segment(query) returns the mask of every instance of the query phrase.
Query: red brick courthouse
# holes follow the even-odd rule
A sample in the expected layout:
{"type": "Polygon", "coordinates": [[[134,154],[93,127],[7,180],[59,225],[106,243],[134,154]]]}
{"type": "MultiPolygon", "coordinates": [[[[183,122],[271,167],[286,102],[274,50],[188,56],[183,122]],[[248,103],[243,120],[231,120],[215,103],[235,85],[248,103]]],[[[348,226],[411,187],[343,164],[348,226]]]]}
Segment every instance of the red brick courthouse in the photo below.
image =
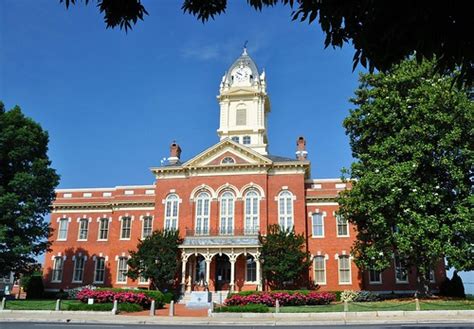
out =
{"type": "MultiPolygon", "coordinates": [[[[44,272],[45,287],[52,290],[63,289],[89,284],[118,287],[147,287],[148,283],[145,279],[132,280],[125,276],[129,250],[136,248],[138,240],[148,236],[155,229],[179,229],[183,236],[181,282],[183,290],[192,291],[208,286],[211,291],[226,290],[234,291],[263,289],[258,232],[264,233],[269,224],[278,224],[286,228],[294,227],[297,233],[303,233],[312,259],[309,277],[324,290],[343,290],[406,291],[415,289],[416,279],[414,271],[405,267],[402,261],[395,257],[392,268],[383,272],[371,271],[361,272],[353,262],[349,251],[356,235],[352,226],[343,218],[336,215],[338,207],[335,198],[339,192],[350,187],[338,179],[311,179],[304,137],[297,138],[296,157],[277,156],[268,153],[267,118],[270,111],[269,97],[266,90],[265,72],[260,72],[245,50],[221,79],[219,97],[220,113],[218,134],[220,141],[187,161],[181,160],[181,147],[173,142],[170,156],[164,165],[150,169],[156,178],[153,185],[79,189],[60,189],[56,191],[56,200],[52,206],[51,225],[54,230],[52,249],[45,257],[44,272]]],[[[430,273],[434,286],[445,278],[444,267],[430,273]]]]}

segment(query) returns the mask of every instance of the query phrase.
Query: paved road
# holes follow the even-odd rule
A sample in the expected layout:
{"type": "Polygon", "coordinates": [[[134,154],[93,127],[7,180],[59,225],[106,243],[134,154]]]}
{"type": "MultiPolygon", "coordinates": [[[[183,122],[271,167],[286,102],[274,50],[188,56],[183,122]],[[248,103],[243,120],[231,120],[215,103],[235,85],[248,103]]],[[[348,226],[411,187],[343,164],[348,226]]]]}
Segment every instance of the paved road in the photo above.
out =
{"type": "MultiPolygon", "coordinates": [[[[186,326],[180,325],[151,325],[109,324],[93,324],[59,323],[38,323],[4,322],[0,322],[0,329],[119,329],[123,328],[130,329],[150,329],[150,327],[156,328],[189,329],[222,329],[227,328],[230,326],[212,325],[213,326],[191,325],[186,326]]],[[[406,325],[346,325],[342,326],[338,325],[334,326],[275,326],[280,329],[290,329],[301,328],[305,329],[314,328],[322,329],[326,328],[335,329],[344,329],[353,328],[360,329],[364,328],[377,329],[394,329],[398,328],[407,329],[427,329],[431,328],[438,329],[470,329],[474,328],[474,325],[464,324],[431,324],[421,325],[408,324],[406,325]]],[[[242,326],[234,325],[233,328],[244,329],[248,329],[267,328],[264,326],[242,326]]]]}

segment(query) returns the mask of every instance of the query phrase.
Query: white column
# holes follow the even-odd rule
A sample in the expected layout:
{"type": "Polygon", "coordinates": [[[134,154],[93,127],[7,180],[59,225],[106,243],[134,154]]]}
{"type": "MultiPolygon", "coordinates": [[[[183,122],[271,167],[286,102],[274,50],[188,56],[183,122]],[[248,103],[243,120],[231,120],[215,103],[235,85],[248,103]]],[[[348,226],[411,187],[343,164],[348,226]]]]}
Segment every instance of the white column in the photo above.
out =
{"type": "Polygon", "coordinates": [[[210,267],[212,259],[207,259],[207,257],[205,261],[206,263],[206,283],[209,289],[210,279],[210,267]]]}
{"type": "Polygon", "coordinates": [[[262,291],[261,273],[261,264],[259,258],[254,258],[256,263],[256,273],[257,289],[258,291],[262,291]]]}
{"type": "Polygon", "coordinates": [[[233,292],[234,290],[235,272],[235,264],[236,260],[234,259],[230,259],[231,268],[230,277],[230,292],[233,292]]]}
{"type": "Polygon", "coordinates": [[[181,292],[183,293],[185,292],[186,278],[186,269],[187,259],[188,258],[184,257],[182,259],[182,271],[181,288],[181,292]]]}

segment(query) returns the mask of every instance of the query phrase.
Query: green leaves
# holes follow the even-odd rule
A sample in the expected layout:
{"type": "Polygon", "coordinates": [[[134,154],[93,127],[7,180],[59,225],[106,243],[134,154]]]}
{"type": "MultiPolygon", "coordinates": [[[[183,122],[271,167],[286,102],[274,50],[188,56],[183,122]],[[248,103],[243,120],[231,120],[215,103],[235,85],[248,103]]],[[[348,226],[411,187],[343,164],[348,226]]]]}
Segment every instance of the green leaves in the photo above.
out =
{"type": "Polygon", "coordinates": [[[266,236],[258,236],[262,245],[262,249],[260,258],[263,262],[263,273],[264,277],[272,287],[281,289],[285,288],[285,284],[291,282],[295,283],[305,275],[310,264],[310,257],[309,253],[305,251],[305,240],[304,236],[295,234],[294,230],[283,230],[277,225],[270,225],[266,236]]]}
{"type": "Polygon", "coordinates": [[[472,270],[474,266],[473,247],[474,243],[472,207],[473,176],[474,106],[467,91],[452,86],[458,72],[445,75],[435,74],[435,60],[417,63],[413,58],[395,66],[386,73],[361,75],[359,88],[351,101],[355,106],[343,123],[349,138],[355,160],[350,169],[350,179],[355,179],[352,190],[343,192],[340,196],[340,212],[358,227],[358,240],[353,248],[357,265],[363,268],[383,268],[389,266],[394,251],[406,258],[408,265],[417,267],[420,275],[446,257],[449,265],[461,270],[472,270]]]}
{"type": "Polygon", "coordinates": [[[133,250],[129,251],[131,257],[128,261],[129,269],[126,275],[134,279],[141,277],[150,279],[152,285],[162,291],[162,290],[171,286],[170,282],[174,280],[179,268],[179,263],[180,253],[178,247],[181,242],[178,231],[161,230],[157,230],[150,236],[139,242],[137,246],[137,251],[133,250]]]}
{"type": "Polygon", "coordinates": [[[54,190],[59,181],[59,177],[51,167],[51,163],[47,155],[48,134],[34,121],[24,116],[18,106],[7,112],[0,101],[0,275],[4,275],[12,271],[19,273],[27,272],[35,261],[34,257],[46,251],[49,245],[48,238],[50,234],[49,224],[44,220],[44,216],[49,213],[50,206],[55,196],[54,190]]]}

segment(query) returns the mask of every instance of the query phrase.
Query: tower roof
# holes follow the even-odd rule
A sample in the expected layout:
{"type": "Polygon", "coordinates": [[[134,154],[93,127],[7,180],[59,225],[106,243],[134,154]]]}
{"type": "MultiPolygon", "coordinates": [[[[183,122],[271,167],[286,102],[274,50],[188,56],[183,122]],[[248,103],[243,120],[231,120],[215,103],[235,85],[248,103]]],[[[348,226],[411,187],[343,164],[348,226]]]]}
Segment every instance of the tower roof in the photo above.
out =
{"type": "Polygon", "coordinates": [[[232,80],[231,76],[233,71],[236,67],[245,66],[249,67],[251,70],[254,78],[258,78],[259,76],[259,72],[257,67],[255,63],[252,58],[248,55],[247,49],[245,46],[241,55],[234,62],[229,68],[226,74],[225,78],[225,82],[230,83],[232,80]]]}

